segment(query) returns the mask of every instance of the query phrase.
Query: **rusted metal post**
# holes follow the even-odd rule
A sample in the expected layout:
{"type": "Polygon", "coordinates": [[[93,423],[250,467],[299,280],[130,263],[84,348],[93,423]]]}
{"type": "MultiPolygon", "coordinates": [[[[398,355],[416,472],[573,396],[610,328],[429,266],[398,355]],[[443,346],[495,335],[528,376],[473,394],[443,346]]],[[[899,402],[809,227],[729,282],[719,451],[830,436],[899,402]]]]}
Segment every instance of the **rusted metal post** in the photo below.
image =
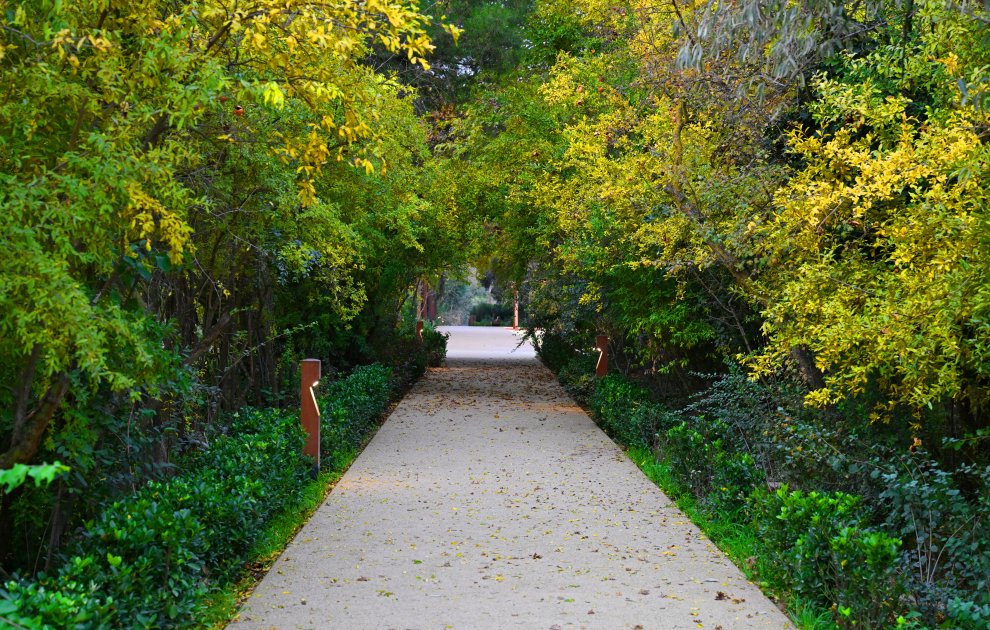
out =
{"type": "Polygon", "coordinates": [[[301,362],[301,381],[300,404],[302,429],[307,433],[307,440],[303,450],[304,454],[314,458],[313,467],[311,474],[314,479],[318,476],[320,464],[320,413],[313,388],[319,384],[321,369],[321,361],[316,359],[306,359],[301,362]]]}
{"type": "Polygon", "coordinates": [[[608,338],[604,335],[597,335],[596,342],[597,347],[600,352],[600,356],[596,368],[596,377],[603,377],[607,375],[608,369],[608,351],[607,346],[608,338]]]}
{"type": "Polygon", "coordinates": [[[416,321],[416,335],[417,341],[422,342],[423,338],[423,331],[424,325],[423,321],[416,321]]]}

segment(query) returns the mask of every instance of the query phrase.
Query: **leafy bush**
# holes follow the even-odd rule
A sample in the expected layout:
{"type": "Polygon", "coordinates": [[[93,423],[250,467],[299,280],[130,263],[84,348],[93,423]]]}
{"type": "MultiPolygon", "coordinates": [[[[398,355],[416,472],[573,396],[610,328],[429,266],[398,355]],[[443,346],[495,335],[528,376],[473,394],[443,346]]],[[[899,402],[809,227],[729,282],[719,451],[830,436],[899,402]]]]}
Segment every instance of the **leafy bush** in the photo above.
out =
{"type": "Polygon", "coordinates": [[[369,431],[377,425],[377,420],[388,404],[392,383],[392,369],[378,364],[356,368],[349,377],[331,383],[323,387],[317,401],[321,410],[321,466],[332,468],[345,457],[348,452],[358,447],[369,431]]]}
{"type": "Polygon", "coordinates": [[[108,630],[113,627],[109,616],[111,603],[93,593],[87,585],[71,580],[60,580],[43,577],[37,581],[15,580],[7,584],[8,591],[0,591],[0,617],[9,621],[10,625],[0,625],[5,629],[15,624],[30,630],[108,630]]]}
{"type": "MultiPolygon", "coordinates": [[[[212,590],[237,578],[261,528],[278,513],[298,500],[309,474],[309,464],[302,454],[304,435],[295,410],[246,410],[234,414],[224,433],[216,433],[205,451],[188,455],[177,462],[178,474],[162,481],[150,482],[105,505],[97,518],[87,523],[69,555],[70,559],[53,575],[40,574],[37,580],[15,579],[0,590],[0,616],[31,630],[127,628],[189,628],[197,625],[212,590]]],[[[357,448],[377,424],[394,384],[391,368],[375,365],[356,368],[351,375],[327,385],[319,401],[322,410],[321,445],[330,455],[327,466],[335,465],[334,455],[357,448]]]]}
{"type": "Polygon", "coordinates": [[[614,373],[596,381],[591,400],[591,406],[603,429],[612,435],[621,443],[631,448],[650,445],[656,432],[658,417],[663,412],[662,408],[652,402],[649,393],[635,382],[614,373]]]}
{"type": "Polygon", "coordinates": [[[876,629],[887,627],[892,618],[892,614],[900,607],[900,598],[903,592],[895,572],[898,564],[898,550],[903,542],[882,532],[868,532],[855,527],[846,527],[831,539],[832,569],[835,575],[834,596],[838,625],[845,630],[876,629]]]}
{"type": "Polygon", "coordinates": [[[588,404],[592,399],[595,393],[596,383],[594,372],[597,357],[590,354],[579,353],[572,356],[561,368],[558,375],[558,379],[566,391],[581,404],[588,404]]]}
{"type": "Polygon", "coordinates": [[[428,324],[424,328],[422,342],[417,339],[411,320],[406,326],[385,340],[380,340],[374,349],[374,355],[379,358],[379,363],[394,366],[397,379],[408,381],[421,377],[428,367],[439,367],[446,357],[446,346],[449,334],[439,332],[428,324]]]}
{"type": "Polygon", "coordinates": [[[752,495],[753,525],[765,553],[771,554],[776,565],[784,568],[783,574],[790,588],[804,599],[833,607],[836,621],[841,628],[876,629],[888,627],[901,607],[901,596],[904,591],[898,575],[900,540],[885,533],[864,528],[862,520],[869,512],[863,508],[861,498],[842,493],[792,492],[785,486],[774,493],[758,492],[752,495]]]}
{"type": "Polygon", "coordinates": [[[982,630],[990,627],[990,467],[982,470],[967,464],[953,472],[944,471],[920,449],[894,463],[874,462],[873,469],[884,487],[881,498],[887,501],[889,508],[884,527],[902,537],[906,543],[901,554],[902,578],[925,622],[934,625],[945,617],[961,627],[982,630]],[[966,486],[979,489],[968,494],[961,489],[966,486]]]}
{"type": "Polygon", "coordinates": [[[773,554],[783,566],[787,567],[787,580],[791,588],[802,596],[824,605],[830,604],[829,594],[833,591],[835,576],[831,546],[832,539],[845,529],[858,526],[863,512],[860,498],[840,493],[827,493],[792,491],[785,485],[773,493],[762,490],[754,493],[751,498],[753,525],[766,553],[773,554]]]}
{"type": "Polygon", "coordinates": [[[446,357],[447,349],[447,341],[449,338],[449,333],[442,333],[432,328],[426,328],[423,332],[423,345],[422,350],[425,354],[428,367],[437,367],[441,366],[446,357]]]}
{"type": "Polygon", "coordinates": [[[666,452],[671,464],[689,484],[694,495],[717,509],[735,511],[742,507],[749,492],[765,484],[766,476],[749,453],[731,448],[730,434],[731,426],[717,419],[708,419],[703,416],[690,416],[667,431],[664,442],[666,452]]]}
{"type": "MultiPolygon", "coordinates": [[[[566,386],[568,378],[560,373],[562,369],[577,354],[574,348],[563,336],[552,331],[546,331],[540,334],[534,334],[530,332],[527,336],[533,344],[535,350],[542,363],[557,375],[562,384],[566,386]]],[[[595,370],[592,365],[591,371],[595,370]]]]}

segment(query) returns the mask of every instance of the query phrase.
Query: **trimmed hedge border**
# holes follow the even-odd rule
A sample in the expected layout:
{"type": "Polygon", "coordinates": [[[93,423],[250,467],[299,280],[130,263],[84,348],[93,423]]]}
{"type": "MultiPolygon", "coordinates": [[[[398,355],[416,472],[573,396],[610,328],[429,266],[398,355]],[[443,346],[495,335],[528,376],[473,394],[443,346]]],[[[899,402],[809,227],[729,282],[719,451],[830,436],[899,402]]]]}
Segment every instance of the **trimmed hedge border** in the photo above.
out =
{"type": "MultiPolygon", "coordinates": [[[[106,505],[97,519],[86,523],[58,573],[8,581],[0,592],[0,628],[25,628],[31,630],[175,629],[199,627],[211,603],[211,597],[239,579],[259,534],[274,517],[298,502],[309,480],[310,463],[301,455],[304,438],[296,410],[246,409],[234,414],[226,433],[214,435],[207,450],[189,455],[177,463],[180,473],[163,481],[150,482],[133,493],[106,505]]],[[[318,399],[321,409],[322,467],[329,470],[349,459],[375,429],[400,381],[389,367],[376,364],[356,368],[350,376],[323,386],[318,399]]]]}

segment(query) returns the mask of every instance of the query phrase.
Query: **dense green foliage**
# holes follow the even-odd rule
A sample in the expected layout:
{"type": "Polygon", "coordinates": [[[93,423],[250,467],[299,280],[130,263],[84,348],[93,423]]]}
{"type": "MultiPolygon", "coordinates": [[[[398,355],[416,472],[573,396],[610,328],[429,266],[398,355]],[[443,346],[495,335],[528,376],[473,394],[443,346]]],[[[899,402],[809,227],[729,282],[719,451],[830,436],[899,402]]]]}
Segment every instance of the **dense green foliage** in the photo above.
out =
{"type": "MultiPolygon", "coordinates": [[[[157,484],[184,477],[194,454],[217,442],[218,429],[248,405],[282,415],[298,403],[300,359],[317,358],[330,378],[379,361],[408,381],[443,358],[443,341],[431,332],[422,346],[413,338],[415,285],[466,273],[474,228],[452,213],[442,173],[430,160],[431,121],[416,114],[417,91],[369,62],[380,52],[398,55],[426,70],[432,35],[452,46],[459,31],[408,2],[259,2],[249,10],[219,2],[33,0],[0,4],[0,465],[0,576],[29,578],[66,572],[81,530],[154,498],[157,484]]],[[[104,554],[79,579],[155,580],[146,570],[112,568],[104,554]]],[[[193,514],[206,539],[215,535],[206,516],[193,514]]],[[[160,491],[168,512],[179,499],[160,491]]],[[[350,449],[361,431],[348,427],[350,449]]],[[[165,535],[150,526],[143,536],[165,535]]],[[[218,514],[237,510],[217,504],[218,514]]]]}
{"type": "MultiPolygon", "coordinates": [[[[33,630],[61,630],[67,628],[187,628],[199,625],[212,595],[239,576],[250,557],[258,534],[274,516],[297,502],[312,468],[301,453],[304,439],[297,412],[246,408],[232,414],[222,427],[217,427],[203,450],[189,453],[175,463],[177,474],[146,484],[106,504],[95,519],[86,522],[78,539],[67,551],[67,560],[55,573],[40,573],[34,580],[15,577],[0,592],[0,617],[33,630]]],[[[375,430],[398,380],[392,369],[378,364],[356,368],[351,375],[322,386],[320,394],[322,448],[331,455],[320,462],[327,469],[355,449],[375,430]]]]}
{"type": "Polygon", "coordinates": [[[712,386],[680,409],[672,409],[641,384],[617,374],[595,380],[592,362],[573,357],[566,363],[554,362],[550,353],[540,352],[543,359],[557,370],[563,385],[586,402],[602,427],[641,458],[657,458],[666,471],[661,475],[664,489],[676,498],[689,499],[697,517],[720,522],[722,529],[741,526],[753,530],[739,563],[793,609],[831,610],[830,616],[842,628],[887,628],[906,624],[912,627],[978,629],[990,627],[987,587],[990,577],[990,467],[965,466],[947,472],[923,449],[906,452],[872,441],[882,436],[843,434],[813,424],[816,414],[801,405],[801,389],[780,381],[768,384],[749,380],[738,367],[712,379],[712,386]]]}

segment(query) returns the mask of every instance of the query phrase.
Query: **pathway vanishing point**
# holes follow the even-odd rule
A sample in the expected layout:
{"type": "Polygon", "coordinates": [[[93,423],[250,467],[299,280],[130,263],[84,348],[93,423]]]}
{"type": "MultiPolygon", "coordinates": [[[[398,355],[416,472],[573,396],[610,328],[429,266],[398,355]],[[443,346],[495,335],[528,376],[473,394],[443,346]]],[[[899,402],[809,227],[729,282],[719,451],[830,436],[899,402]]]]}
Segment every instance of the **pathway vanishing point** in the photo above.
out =
{"type": "Polygon", "coordinates": [[[783,629],[789,620],[706,538],[569,397],[527,346],[515,350],[518,339],[510,329],[452,326],[446,367],[431,370],[405,397],[327,499],[285,551],[228,628],[238,630],[341,628],[351,630],[477,630],[519,628],[528,630],[657,629],[783,629]]]}

